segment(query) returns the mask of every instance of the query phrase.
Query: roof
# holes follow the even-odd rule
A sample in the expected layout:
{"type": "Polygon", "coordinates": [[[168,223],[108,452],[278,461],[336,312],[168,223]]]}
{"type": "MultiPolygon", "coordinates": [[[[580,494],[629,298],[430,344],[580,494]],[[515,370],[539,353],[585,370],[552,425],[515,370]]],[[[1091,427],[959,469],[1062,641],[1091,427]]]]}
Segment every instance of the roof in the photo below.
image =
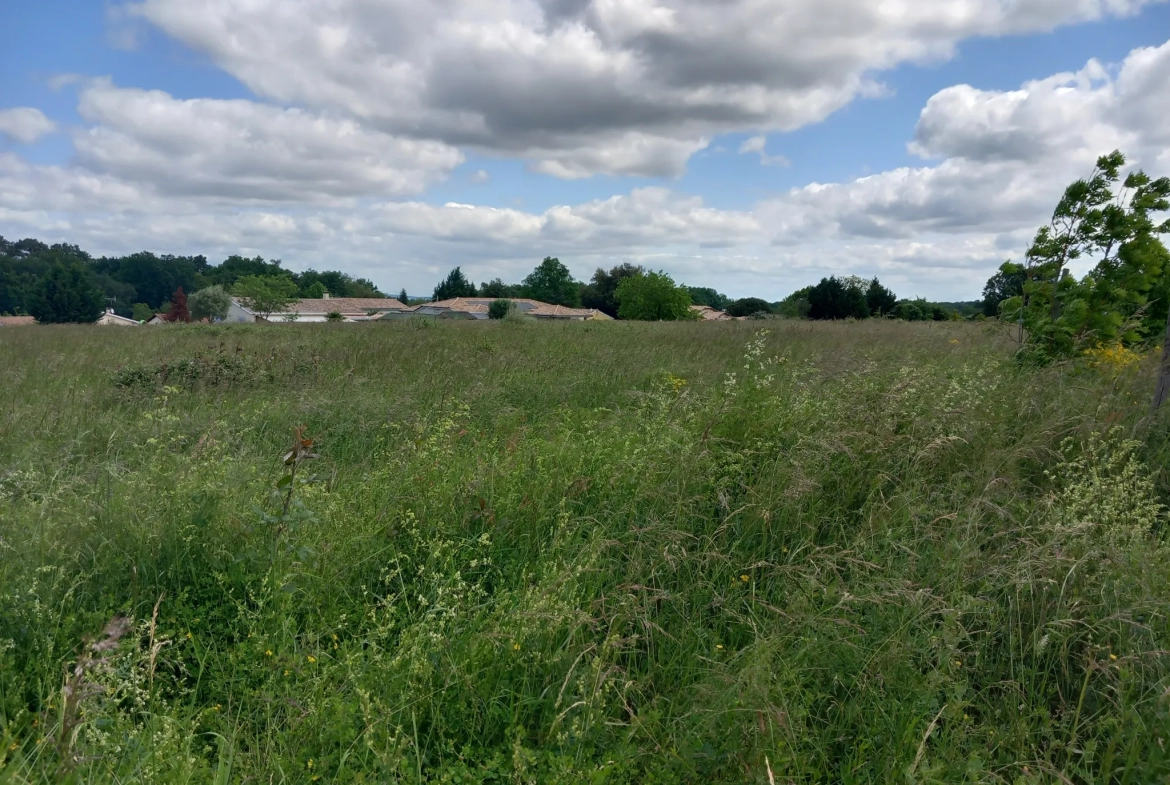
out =
{"type": "Polygon", "coordinates": [[[364,314],[371,310],[400,310],[407,307],[398,300],[393,298],[310,298],[302,299],[282,309],[281,313],[318,313],[327,314],[332,312],[356,314],[364,314]]]}
{"type": "Polygon", "coordinates": [[[707,305],[691,305],[690,308],[698,313],[701,320],[706,321],[720,321],[733,320],[735,318],[724,312],[707,305]]]}
{"type": "Polygon", "coordinates": [[[575,308],[551,304],[528,298],[461,298],[463,297],[421,304],[417,307],[445,308],[451,310],[472,313],[487,313],[491,303],[498,299],[507,299],[525,314],[553,318],[598,318],[599,311],[593,309],[575,308]]]}
{"type": "Polygon", "coordinates": [[[31,316],[0,316],[0,326],[6,327],[21,326],[27,326],[36,324],[35,318],[31,316]]]}

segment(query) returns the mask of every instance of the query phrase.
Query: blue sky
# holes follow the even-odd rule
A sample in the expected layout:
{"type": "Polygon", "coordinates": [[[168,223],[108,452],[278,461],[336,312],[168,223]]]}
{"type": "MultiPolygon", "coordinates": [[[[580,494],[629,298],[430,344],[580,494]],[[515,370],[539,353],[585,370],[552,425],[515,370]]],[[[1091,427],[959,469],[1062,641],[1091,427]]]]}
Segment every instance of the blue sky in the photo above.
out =
{"type": "Polygon", "coordinates": [[[714,19],[698,0],[599,3],[583,0],[498,0],[453,3],[458,30],[411,3],[300,0],[217,3],[213,10],[175,0],[128,4],[43,0],[0,7],[0,27],[9,32],[0,55],[0,234],[76,242],[96,252],[261,253],[295,267],[332,267],[371,277],[386,288],[426,291],[447,268],[461,263],[476,279],[518,279],[545,254],[559,255],[583,278],[595,267],[636,260],[691,283],[775,298],[828,274],[880,275],[902,295],[971,300],[1001,258],[1018,254],[1065,184],[1115,144],[1150,171],[1167,168],[1165,134],[1149,119],[1168,108],[1170,3],[1149,1],[955,0],[946,14],[893,2],[878,16],[862,0],[731,0],[714,19]],[[1060,83],[1053,75],[1079,72],[1082,78],[1060,83]]]}

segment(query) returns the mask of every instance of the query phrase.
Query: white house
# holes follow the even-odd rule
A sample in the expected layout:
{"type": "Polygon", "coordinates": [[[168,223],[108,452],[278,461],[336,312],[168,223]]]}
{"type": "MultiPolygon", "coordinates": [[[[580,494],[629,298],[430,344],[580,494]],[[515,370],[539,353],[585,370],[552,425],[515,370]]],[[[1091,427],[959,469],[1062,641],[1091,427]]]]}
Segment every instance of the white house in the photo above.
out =
{"type": "Polygon", "coordinates": [[[139,322],[135,320],[117,315],[112,309],[107,308],[105,312],[94,324],[105,326],[139,326],[139,322]]]}

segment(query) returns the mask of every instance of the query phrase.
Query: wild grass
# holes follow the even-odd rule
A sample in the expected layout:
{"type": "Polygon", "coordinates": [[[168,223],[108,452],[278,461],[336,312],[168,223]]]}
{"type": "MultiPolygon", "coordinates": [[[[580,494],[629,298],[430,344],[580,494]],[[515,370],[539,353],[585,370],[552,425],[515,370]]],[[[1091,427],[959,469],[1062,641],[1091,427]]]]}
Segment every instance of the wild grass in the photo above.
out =
{"type": "Polygon", "coordinates": [[[1147,417],[1153,361],[1072,363],[1036,371],[1019,367],[992,329],[955,323],[546,324],[494,323],[8,329],[0,340],[0,782],[803,783],[1147,783],[1170,778],[1170,552],[1163,544],[1170,450],[1168,419],[1147,417]]]}

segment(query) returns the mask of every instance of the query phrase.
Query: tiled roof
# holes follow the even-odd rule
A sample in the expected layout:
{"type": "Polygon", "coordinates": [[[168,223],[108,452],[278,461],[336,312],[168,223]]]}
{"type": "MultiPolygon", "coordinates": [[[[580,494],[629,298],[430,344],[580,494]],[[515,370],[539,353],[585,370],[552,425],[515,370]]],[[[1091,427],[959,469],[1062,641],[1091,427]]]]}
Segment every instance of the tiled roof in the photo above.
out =
{"type": "Polygon", "coordinates": [[[314,313],[327,314],[333,312],[345,314],[363,314],[371,310],[400,310],[406,307],[402,302],[392,298],[344,298],[302,299],[290,305],[280,312],[285,313],[297,313],[301,314],[314,313]]]}
{"type": "Polygon", "coordinates": [[[551,304],[527,298],[453,298],[451,299],[421,304],[421,307],[432,307],[472,313],[486,313],[491,303],[497,299],[506,299],[519,307],[521,311],[527,314],[537,316],[573,318],[590,318],[599,313],[593,309],[572,308],[564,306],[551,304]]]}
{"type": "Polygon", "coordinates": [[[0,316],[0,326],[6,327],[34,325],[36,322],[35,318],[31,316],[0,316]]]}

